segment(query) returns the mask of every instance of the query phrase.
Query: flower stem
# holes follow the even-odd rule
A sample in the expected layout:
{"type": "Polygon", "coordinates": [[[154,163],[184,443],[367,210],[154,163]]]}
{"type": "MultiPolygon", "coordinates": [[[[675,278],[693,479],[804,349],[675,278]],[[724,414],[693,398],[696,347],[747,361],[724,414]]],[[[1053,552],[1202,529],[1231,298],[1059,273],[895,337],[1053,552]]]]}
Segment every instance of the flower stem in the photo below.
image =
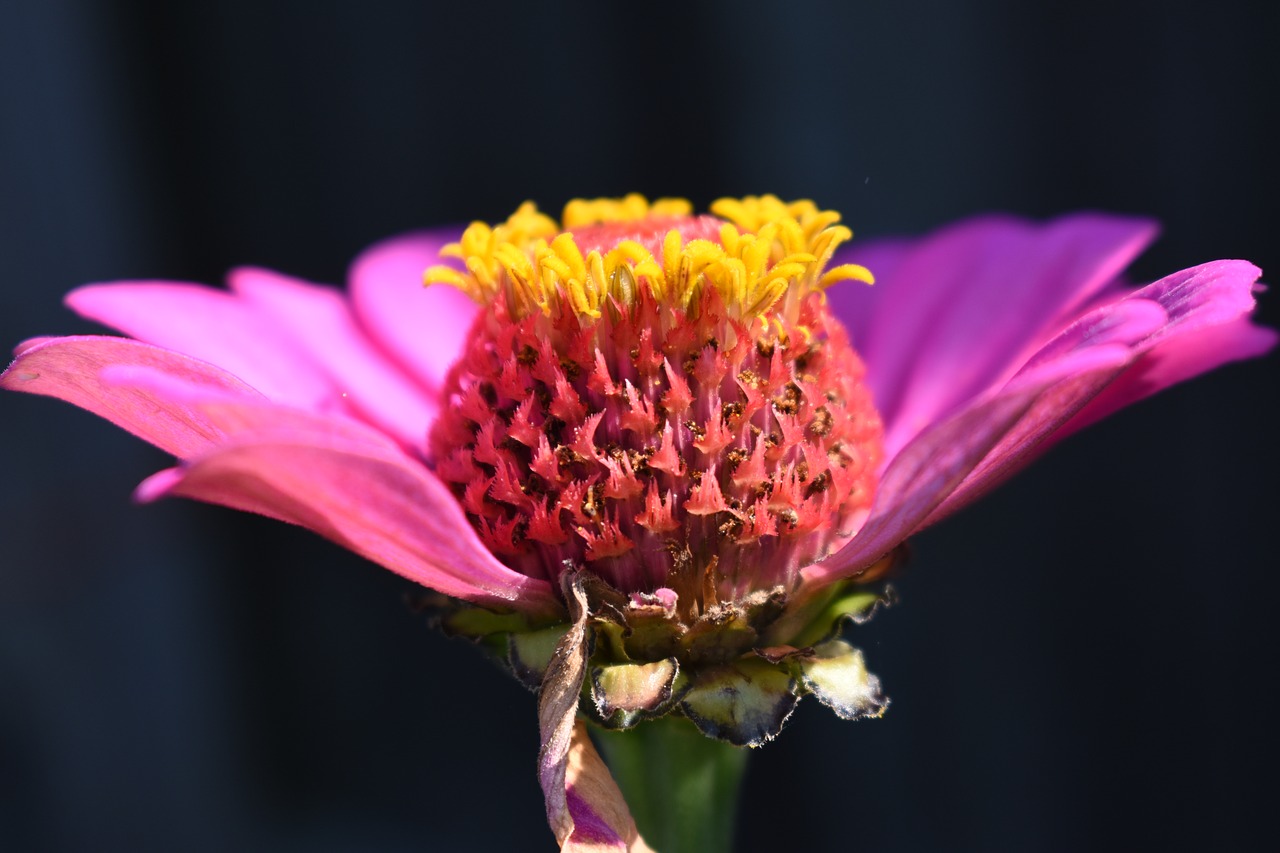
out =
{"type": "Polygon", "coordinates": [[[703,736],[688,720],[673,714],[623,731],[592,730],[594,736],[626,800],[642,836],[658,853],[730,853],[732,838],[738,793],[746,764],[747,750],[703,736]]]}

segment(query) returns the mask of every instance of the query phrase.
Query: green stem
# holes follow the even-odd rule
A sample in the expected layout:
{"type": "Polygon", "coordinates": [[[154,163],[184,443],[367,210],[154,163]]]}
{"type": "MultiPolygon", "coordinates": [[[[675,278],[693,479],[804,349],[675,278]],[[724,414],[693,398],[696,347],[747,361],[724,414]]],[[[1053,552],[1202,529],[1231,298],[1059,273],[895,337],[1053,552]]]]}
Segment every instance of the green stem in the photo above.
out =
{"type": "Polygon", "coordinates": [[[732,838],[738,793],[746,763],[747,750],[703,736],[689,721],[674,714],[624,731],[593,730],[593,734],[626,800],[642,836],[659,853],[730,853],[732,838]]]}

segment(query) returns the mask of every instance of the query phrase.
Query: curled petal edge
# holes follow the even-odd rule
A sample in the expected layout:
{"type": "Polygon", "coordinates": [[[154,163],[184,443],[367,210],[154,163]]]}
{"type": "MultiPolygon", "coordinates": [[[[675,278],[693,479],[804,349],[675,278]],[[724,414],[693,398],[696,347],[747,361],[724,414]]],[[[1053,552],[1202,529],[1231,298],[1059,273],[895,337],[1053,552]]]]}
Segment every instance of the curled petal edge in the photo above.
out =
{"type": "Polygon", "coordinates": [[[1089,417],[1087,406],[1149,354],[1163,354],[1172,364],[1164,378],[1182,379],[1227,360],[1263,351],[1275,341],[1275,335],[1256,329],[1224,355],[1198,346],[1199,359],[1176,359],[1177,344],[1197,341],[1224,344],[1215,331],[1226,326],[1235,328],[1254,306],[1252,293],[1259,270],[1244,261],[1221,261],[1184,270],[1090,312],[1045,345],[1007,385],[920,434],[888,463],[872,513],[854,538],[837,554],[801,572],[809,589],[858,573],[916,531],[950,514],[1008,477],[1045,450],[1072,419],[1089,417]]]}

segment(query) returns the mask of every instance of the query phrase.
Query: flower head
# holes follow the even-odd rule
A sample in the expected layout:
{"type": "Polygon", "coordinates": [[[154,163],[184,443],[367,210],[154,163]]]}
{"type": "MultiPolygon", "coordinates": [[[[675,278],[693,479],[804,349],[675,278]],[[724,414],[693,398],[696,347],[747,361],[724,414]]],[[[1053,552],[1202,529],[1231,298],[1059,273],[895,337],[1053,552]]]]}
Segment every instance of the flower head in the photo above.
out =
{"type": "Polygon", "coordinates": [[[555,582],[566,565],[581,566],[622,593],[662,598],[688,618],[757,590],[791,586],[801,567],[825,558],[867,514],[882,455],[882,426],[863,380],[864,368],[828,307],[824,288],[843,278],[871,279],[862,266],[826,267],[836,247],[850,236],[835,215],[806,202],[785,206],[773,198],[718,203],[713,209],[727,220],[689,216],[686,204],[663,199],[651,207],[635,195],[621,202],[576,202],[566,212],[565,231],[528,204],[497,229],[476,222],[441,254],[460,257],[469,272],[438,266],[427,270],[427,281],[456,285],[484,306],[442,392],[446,405],[431,429],[430,452],[435,471],[452,489],[489,550],[523,573],[555,582]]]}
{"type": "Polygon", "coordinates": [[[640,849],[636,833],[575,721],[578,712],[615,729],[668,713],[684,714],[706,734],[753,746],[774,736],[802,695],[811,694],[846,718],[878,714],[886,703],[857,650],[837,636],[845,618],[865,615],[881,597],[880,577],[907,536],[979,497],[1070,432],[1176,381],[1271,348],[1276,336],[1249,323],[1258,270],[1244,261],[1209,262],[1132,290],[1119,275],[1154,234],[1148,222],[1082,214],[1039,225],[999,217],[966,222],[919,240],[846,248],[850,235],[833,213],[768,197],[720,201],[697,217],[685,201],[630,198],[570,203],[559,224],[527,204],[502,225],[396,239],[370,250],[353,266],[350,296],[257,269],[233,271],[230,292],[174,283],[127,283],[84,287],[67,299],[72,307],[133,337],[42,338],[21,345],[0,386],[62,398],[102,415],[180,458],[179,464],[141,484],[140,499],[183,494],[304,525],[450,598],[444,628],[477,638],[540,692],[541,776],[552,826],[566,847],[585,840],[640,849]]]}

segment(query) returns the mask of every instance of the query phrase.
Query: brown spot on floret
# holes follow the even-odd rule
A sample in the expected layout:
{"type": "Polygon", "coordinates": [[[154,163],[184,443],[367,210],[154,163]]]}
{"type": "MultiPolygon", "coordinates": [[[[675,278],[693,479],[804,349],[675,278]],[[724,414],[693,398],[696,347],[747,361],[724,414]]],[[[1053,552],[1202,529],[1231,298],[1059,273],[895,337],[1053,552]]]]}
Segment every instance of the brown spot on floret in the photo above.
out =
{"type": "Polygon", "coordinates": [[[809,429],[817,436],[824,437],[831,432],[834,424],[834,418],[829,409],[825,406],[820,406],[815,410],[813,418],[809,425],[809,429]]]}
{"type": "Polygon", "coordinates": [[[737,517],[730,515],[718,528],[718,532],[725,537],[734,539],[738,538],[742,531],[744,526],[743,522],[737,517]]]}
{"type": "Polygon", "coordinates": [[[820,475],[814,478],[807,487],[805,493],[805,497],[808,498],[825,491],[831,486],[832,482],[830,471],[823,471],[820,475]]]}
{"type": "Polygon", "coordinates": [[[789,382],[773,399],[773,407],[777,413],[791,415],[797,413],[800,407],[800,401],[802,393],[800,387],[794,382],[789,382]]]}

